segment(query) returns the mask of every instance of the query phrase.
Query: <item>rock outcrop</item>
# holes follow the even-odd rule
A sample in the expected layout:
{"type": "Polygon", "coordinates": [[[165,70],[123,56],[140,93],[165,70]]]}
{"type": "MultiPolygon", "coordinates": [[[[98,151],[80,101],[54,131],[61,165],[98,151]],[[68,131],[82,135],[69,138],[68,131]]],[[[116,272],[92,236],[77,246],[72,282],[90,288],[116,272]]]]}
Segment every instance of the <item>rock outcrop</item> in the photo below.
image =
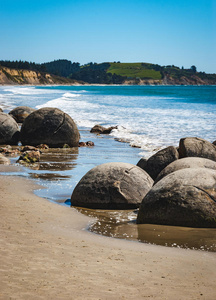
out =
{"type": "Polygon", "coordinates": [[[75,84],[79,83],[75,80],[72,80],[65,77],[62,77],[53,75],[46,73],[31,70],[13,69],[5,67],[0,66],[0,84],[5,85],[20,85],[29,84],[34,85],[55,84],[75,84]]]}

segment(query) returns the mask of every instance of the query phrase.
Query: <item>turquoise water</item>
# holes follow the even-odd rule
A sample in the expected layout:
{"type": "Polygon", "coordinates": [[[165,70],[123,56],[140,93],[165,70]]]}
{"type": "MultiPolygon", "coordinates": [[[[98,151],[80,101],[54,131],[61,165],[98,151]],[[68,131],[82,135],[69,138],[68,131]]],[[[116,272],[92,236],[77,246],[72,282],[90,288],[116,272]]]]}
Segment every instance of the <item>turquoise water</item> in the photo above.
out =
{"type": "MultiPolygon", "coordinates": [[[[43,153],[39,164],[33,167],[23,167],[22,171],[18,171],[10,174],[32,178],[45,188],[36,191],[37,195],[59,203],[65,203],[70,197],[74,188],[83,175],[97,165],[108,162],[125,162],[136,164],[142,156],[147,158],[160,149],[170,145],[177,146],[180,138],[190,136],[197,136],[212,141],[216,140],[215,126],[216,122],[216,86],[94,86],[52,86],[48,87],[20,86],[0,86],[0,106],[7,113],[16,106],[25,105],[35,108],[46,107],[57,107],[68,113],[75,121],[80,131],[82,141],[94,141],[95,147],[89,148],[81,148],[70,150],[54,150],[50,153],[43,153]],[[108,126],[119,126],[111,134],[98,136],[90,133],[90,128],[97,124],[108,126]]],[[[94,225],[91,230],[105,235],[165,245],[186,247],[216,251],[215,230],[206,230],[163,227],[151,225],[136,225],[132,222],[137,216],[132,212],[87,212],[88,216],[92,214],[100,219],[94,225]]],[[[16,165],[17,156],[11,159],[12,164],[16,165]]]]}
{"type": "Polygon", "coordinates": [[[19,105],[28,105],[37,108],[46,106],[57,107],[68,113],[76,122],[80,129],[86,129],[88,130],[96,124],[101,124],[107,126],[117,125],[120,127],[111,134],[114,137],[128,142],[133,146],[137,146],[141,147],[140,154],[147,157],[160,147],[171,145],[177,145],[180,138],[188,136],[196,136],[201,137],[210,141],[215,140],[216,92],[216,86],[105,86],[66,86],[62,87],[0,87],[0,102],[8,105],[7,110],[19,105]]]}

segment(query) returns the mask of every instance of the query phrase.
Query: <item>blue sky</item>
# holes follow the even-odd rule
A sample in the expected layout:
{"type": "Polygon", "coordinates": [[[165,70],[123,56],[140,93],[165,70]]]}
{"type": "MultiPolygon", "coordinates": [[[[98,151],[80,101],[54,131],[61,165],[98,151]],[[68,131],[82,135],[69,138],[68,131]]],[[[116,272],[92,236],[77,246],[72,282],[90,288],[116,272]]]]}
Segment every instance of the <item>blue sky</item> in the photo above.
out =
{"type": "Polygon", "coordinates": [[[196,66],[199,71],[204,71],[208,73],[216,73],[216,0],[114,0],[63,0],[59,1],[39,0],[0,0],[0,59],[7,60],[22,60],[33,61],[38,63],[50,61],[56,59],[67,59],[84,64],[90,62],[120,61],[125,62],[146,62],[164,65],[172,64],[182,67],[188,68],[192,65],[196,66]]]}

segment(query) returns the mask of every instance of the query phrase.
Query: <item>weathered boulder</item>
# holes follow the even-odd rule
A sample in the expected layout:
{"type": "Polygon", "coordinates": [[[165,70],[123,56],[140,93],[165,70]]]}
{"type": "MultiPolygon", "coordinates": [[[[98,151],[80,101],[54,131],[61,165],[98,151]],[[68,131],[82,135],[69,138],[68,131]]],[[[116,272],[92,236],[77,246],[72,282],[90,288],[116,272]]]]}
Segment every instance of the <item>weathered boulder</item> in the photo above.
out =
{"type": "Polygon", "coordinates": [[[216,146],[216,139],[212,144],[216,146]]]}
{"type": "Polygon", "coordinates": [[[20,134],[19,127],[15,120],[9,115],[5,113],[1,112],[0,113],[0,145],[7,144],[14,145],[18,144],[20,134]]]}
{"type": "Polygon", "coordinates": [[[0,108],[0,112],[3,112],[3,110],[4,109],[0,108]]]}
{"type": "Polygon", "coordinates": [[[92,133],[105,134],[109,134],[113,129],[117,129],[117,126],[113,127],[114,126],[110,127],[107,128],[100,125],[96,125],[89,131],[92,133]]]}
{"type": "Polygon", "coordinates": [[[134,165],[126,163],[105,163],[92,169],[84,175],[73,191],[71,198],[71,205],[76,206],[89,208],[110,209],[131,209],[139,207],[141,201],[145,195],[153,185],[153,181],[147,173],[140,168],[134,165]]]}
{"type": "Polygon", "coordinates": [[[160,172],[156,179],[154,183],[155,184],[164,177],[171,173],[181,169],[190,168],[205,168],[214,169],[216,172],[216,162],[213,161],[209,159],[197,157],[186,157],[188,158],[183,158],[175,161],[170,164],[160,172]]]}
{"type": "Polygon", "coordinates": [[[216,228],[216,171],[211,169],[203,168],[188,168],[173,172],[157,182],[145,197],[141,203],[137,219],[138,224],[154,224],[193,227],[209,227],[216,228]]]}
{"type": "Polygon", "coordinates": [[[40,151],[38,150],[34,151],[36,150],[28,150],[30,151],[26,151],[22,153],[18,160],[18,162],[25,163],[34,163],[39,162],[40,158],[40,151]]]}
{"type": "Polygon", "coordinates": [[[60,110],[56,108],[42,108],[35,111],[28,116],[23,123],[21,130],[21,141],[23,145],[29,145],[36,146],[40,144],[46,144],[50,147],[63,147],[66,143],[71,147],[78,147],[79,139],[79,132],[77,127],[75,123],[71,117],[67,114],[60,110]]]}
{"type": "Polygon", "coordinates": [[[9,114],[14,118],[17,123],[23,123],[26,117],[30,114],[35,111],[35,109],[25,106],[21,106],[17,107],[10,111],[9,114]]]}
{"type": "Polygon", "coordinates": [[[9,165],[10,164],[10,160],[2,154],[0,152],[0,164],[9,165]]]}
{"type": "Polygon", "coordinates": [[[189,137],[185,138],[182,138],[179,143],[179,156],[180,158],[189,157],[201,157],[213,160],[214,161],[216,161],[216,149],[214,145],[208,141],[205,140],[200,138],[194,137],[189,137]]]}
{"type": "Polygon", "coordinates": [[[179,154],[176,148],[172,146],[167,147],[159,151],[152,156],[147,160],[141,158],[139,162],[138,161],[137,166],[141,167],[144,170],[155,180],[159,173],[168,165],[179,158],[179,154]]]}

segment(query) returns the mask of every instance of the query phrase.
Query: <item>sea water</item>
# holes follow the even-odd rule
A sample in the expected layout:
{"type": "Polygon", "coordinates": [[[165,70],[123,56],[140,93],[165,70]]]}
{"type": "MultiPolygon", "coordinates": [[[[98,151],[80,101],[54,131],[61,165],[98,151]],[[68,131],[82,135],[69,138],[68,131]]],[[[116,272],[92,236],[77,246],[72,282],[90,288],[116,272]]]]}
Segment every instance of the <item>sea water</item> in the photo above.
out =
{"type": "MultiPolygon", "coordinates": [[[[216,123],[216,86],[36,86],[0,86],[0,106],[6,113],[17,106],[29,106],[37,109],[44,107],[57,107],[70,115],[76,123],[80,131],[82,141],[91,141],[95,142],[95,147],[81,148],[70,150],[54,150],[42,156],[39,166],[28,168],[24,167],[21,173],[17,172],[18,175],[34,178],[44,187],[35,193],[52,201],[65,203],[65,200],[69,199],[74,188],[83,175],[92,168],[97,165],[108,162],[125,162],[136,164],[141,157],[148,158],[157,151],[169,145],[177,146],[181,137],[200,137],[212,142],[216,139],[215,127],[216,123]],[[97,124],[105,126],[119,126],[109,135],[97,135],[90,133],[90,129],[97,124]]],[[[116,237],[118,231],[124,227],[125,233],[120,235],[127,237],[128,225],[136,217],[132,212],[126,215],[122,212],[120,218],[126,220],[123,225],[119,220],[121,226],[115,227],[116,237]]],[[[108,227],[95,224],[95,230],[104,234],[111,235],[113,230],[108,227]]],[[[119,213],[117,217],[112,217],[114,224],[118,224],[119,213]]],[[[11,158],[12,163],[16,164],[16,158],[11,158]]],[[[105,216],[102,211],[102,221],[105,216]]]]}

